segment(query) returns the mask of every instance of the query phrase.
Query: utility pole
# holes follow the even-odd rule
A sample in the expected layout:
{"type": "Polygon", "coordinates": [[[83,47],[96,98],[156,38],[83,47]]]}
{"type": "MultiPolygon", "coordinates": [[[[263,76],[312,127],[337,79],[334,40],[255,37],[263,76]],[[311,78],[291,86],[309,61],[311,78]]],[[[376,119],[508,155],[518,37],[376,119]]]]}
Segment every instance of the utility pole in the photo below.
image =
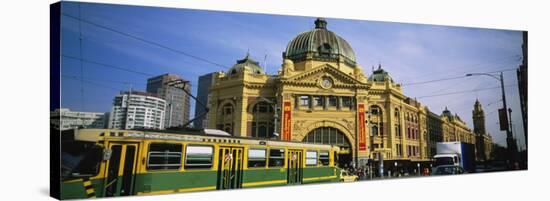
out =
{"type": "Polygon", "coordinates": [[[125,122],[124,129],[129,129],[128,126],[128,113],[131,102],[131,96],[133,88],[133,84],[131,83],[129,83],[129,89],[127,98],[126,113],[126,118],[125,122]]]}
{"type": "Polygon", "coordinates": [[[192,94],[187,90],[186,90],[189,83],[189,81],[181,79],[175,79],[177,80],[172,80],[168,82],[164,83],[164,85],[170,86],[181,89],[188,95],[196,101],[196,105],[197,104],[201,105],[205,109],[203,113],[194,117],[194,118],[190,120],[181,126],[181,128],[185,128],[190,124],[197,119],[201,118],[203,116],[207,115],[209,111],[209,109],[205,103],[203,103],[199,100],[192,94]]]}
{"type": "Polygon", "coordinates": [[[503,76],[503,72],[501,71],[498,76],[494,74],[484,73],[474,73],[466,74],[466,76],[471,76],[482,75],[489,76],[500,81],[503,105],[503,109],[502,107],[503,113],[499,112],[499,115],[503,115],[503,118],[500,120],[506,122],[500,122],[500,124],[506,123],[505,128],[507,139],[506,137],[507,142],[508,158],[509,156],[510,165],[514,165],[514,164],[517,160],[516,155],[517,157],[517,149],[511,128],[511,109],[508,108],[507,105],[505,93],[503,76]],[[508,117],[507,111],[510,113],[509,118],[508,117]],[[507,120],[510,118],[510,121],[507,120]]]}

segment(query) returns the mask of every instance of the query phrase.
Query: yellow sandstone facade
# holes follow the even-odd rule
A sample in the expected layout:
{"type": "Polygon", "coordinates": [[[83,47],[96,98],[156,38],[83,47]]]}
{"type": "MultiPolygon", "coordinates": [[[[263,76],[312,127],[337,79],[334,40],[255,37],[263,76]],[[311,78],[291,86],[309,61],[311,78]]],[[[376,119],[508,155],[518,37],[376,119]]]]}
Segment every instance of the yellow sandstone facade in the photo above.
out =
{"type": "Polygon", "coordinates": [[[438,135],[442,136],[440,141],[449,141],[458,140],[475,144],[475,138],[472,132],[457,115],[448,116],[445,112],[441,115],[435,115],[417,101],[404,95],[400,84],[396,83],[380,65],[370,76],[365,75],[360,65],[356,63],[355,54],[348,43],[342,38],[327,29],[327,22],[323,19],[316,19],[315,29],[298,34],[288,45],[283,55],[282,65],[277,75],[267,75],[256,61],[247,55],[226,72],[220,72],[215,75],[209,94],[208,128],[220,129],[237,136],[298,141],[338,145],[342,150],[341,161],[350,161],[358,159],[360,165],[364,165],[369,158],[377,160],[382,156],[385,161],[418,161],[427,164],[435,153],[431,150],[438,135]],[[440,130],[434,128],[437,124],[440,130]]]}

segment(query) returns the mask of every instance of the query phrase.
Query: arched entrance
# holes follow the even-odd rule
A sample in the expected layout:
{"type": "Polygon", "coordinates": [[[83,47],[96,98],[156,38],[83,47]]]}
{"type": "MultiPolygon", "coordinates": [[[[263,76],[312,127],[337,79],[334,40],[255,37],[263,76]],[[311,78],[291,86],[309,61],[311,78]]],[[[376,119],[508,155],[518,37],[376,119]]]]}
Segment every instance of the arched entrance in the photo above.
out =
{"type": "Polygon", "coordinates": [[[341,147],[341,152],[338,157],[339,167],[345,167],[345,165],[349,165],[352,160],[353,160],[352,155],[352,147],[350,142],[347,138],[342,131],[332,127],[320,127],[311,131],[304,137],[302,141],[309,143],[322,144],[335,145],[341,147]]]}

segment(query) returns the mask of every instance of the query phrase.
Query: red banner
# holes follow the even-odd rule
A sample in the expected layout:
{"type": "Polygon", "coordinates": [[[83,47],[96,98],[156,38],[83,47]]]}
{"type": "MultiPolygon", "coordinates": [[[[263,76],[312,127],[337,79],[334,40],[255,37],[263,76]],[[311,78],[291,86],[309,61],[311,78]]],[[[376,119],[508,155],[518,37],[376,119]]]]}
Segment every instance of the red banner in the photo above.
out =
{"type": "Polygon", "coordinates": [[[359,144],[359,150],[366,150],[366,144],[365,117],[365,105],[363,104],[358,104],[358,126],[359,138],[358,136],[359,144]]]}
{"type": "Polygon", "coordinates": [[[285,101],[283,107],[283,130],[282,140],[286,140],[290,141],[291,139],[291,104],[289,101],[285,101]]]}

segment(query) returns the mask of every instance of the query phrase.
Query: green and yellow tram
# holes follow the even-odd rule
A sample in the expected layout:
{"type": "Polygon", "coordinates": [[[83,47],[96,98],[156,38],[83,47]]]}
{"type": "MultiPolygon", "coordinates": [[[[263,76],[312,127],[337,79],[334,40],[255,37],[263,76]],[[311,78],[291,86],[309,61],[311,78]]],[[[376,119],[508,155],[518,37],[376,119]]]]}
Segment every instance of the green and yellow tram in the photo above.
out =
{"type": "Polygon", "coordinates": [[[335,146],[271,140],[264,140],[215,135],[170,133],[162,131],[144,131],[97,129],[81,129],[62,134],[62,174],[61,199],[101,197],[168,193],[241,188],[300,184],[318,182],[338,181],[340,173],[336,165],[339,148],[335,146]]]}

